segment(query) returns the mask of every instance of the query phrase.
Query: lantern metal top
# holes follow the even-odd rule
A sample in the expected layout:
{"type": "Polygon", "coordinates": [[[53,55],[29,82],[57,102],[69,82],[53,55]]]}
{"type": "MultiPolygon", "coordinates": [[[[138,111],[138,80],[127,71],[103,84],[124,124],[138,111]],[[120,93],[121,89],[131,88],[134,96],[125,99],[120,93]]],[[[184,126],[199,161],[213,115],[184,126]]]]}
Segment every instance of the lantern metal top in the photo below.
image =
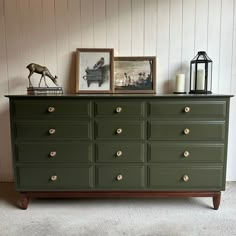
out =
{"type": "Polygon", "coordinates": [[[199,51],[197,55],[192,59],[191,63],[202,63],[200,62],[204,63],[206,62],[209,63],[213,61],[209,58],[209,57],[205,51],[199,51]]]}

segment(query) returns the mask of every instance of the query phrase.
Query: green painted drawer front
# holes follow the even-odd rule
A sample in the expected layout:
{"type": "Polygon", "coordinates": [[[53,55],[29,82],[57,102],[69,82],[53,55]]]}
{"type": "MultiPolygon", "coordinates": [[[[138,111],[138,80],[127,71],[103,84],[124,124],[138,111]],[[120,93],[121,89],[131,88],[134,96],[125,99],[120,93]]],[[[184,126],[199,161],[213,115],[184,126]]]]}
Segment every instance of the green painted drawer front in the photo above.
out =
{"type": "Polygon", "coordinates": [[[138,121],[134,120],[130,121],[131,120],[123,121],[125,120],[119,121],[120,120],[117,121],[103,120],[101,121],[97,121],[95,124],[95,138],[98,139],[105,140],[103,139],[122,140],[139,140],[144,138],[144,122],[142,121],[138,121]],[[121,132],[119,134],[119,130],[120,128],[121,132]]]}
{"type": "Polygon", "coordinates": [[[84,139],[86,140],[91,138],[91,125],[89,122],[85,121],[84,122],[80,121],[82,122],[17,122],[15,126],[15,135],[16,139],[25,140],[29,140],[27,139],[33,140],[40,139],[53,140],[80,139],[84,139]],[[50,135],[50,130],[55,130],[55,133],[51,134],[50,135]]]}
{"type": "Polygon", "coordinates": [[[155,119],[168,118],[203,118],[224,119],[226,116],[226,101],[190,101],[192,100],[180,101],[177,100],[175,101],[150,102],[148,105],[148,115],[151,117],[155,117],[155,119]]]}
{"type": "Polygon", "coordinates": [[[123,166],[118,166],[118,164],[115,168],[115,166],[101,166],[97,167],[96,172],[96,188],[107,189],[135,189],[144,188],[145,184],[144,183],[144,167],[142,166],[129,166],[131,167],[123,166]]]}
{"type": "Polygon", "coordinates": [[[41,190],[60,189],[87,189],[93,187],[93,168],[90,166],[60,166],[62,167],[56,166],[51,167],[45,166],[45,167],[38,165],[29,165],[17,167],[17,185],[19,189],[41,190]],[[57,178],[54,181],[53,178],[57,178]]]}
{"type": "Polygon", "coordinates": [[[26,118],[30,119],[31,117],[40,118],[46,118],[67,117],[86,117],[90,116],[91,104],[91,102],[87,101],[70,100],[66,101],[60,101],[56,99],[41,100],[37,99],[33,99],[29,100],[24,100],[14,101],[13,106],[13,112],[15,117],[18,118],[26,118]]]}
{"type": "Polygon", "coordinates": [[[125,142],[115,142],[117,143],[111,142],[102,142],[96,144],[96,161],[99,162],[112,162],[116,163],[123,162],[142,162],[144,161],[145,151],[145,147],[143,143],[125,142]]]}
{"type": "Polygon", "coordinates": [[[181,143],[167,143],[153,142],[148,143],[148,162],[174,162],[178,163],[205,162],[214,162],[223,163],[224,159],[224,144],[203,144],[205,143],[194,144],[185,142],[181,143]]]}
{"type": "Polygon", "coordinates": [[[103,117],[110,116],[119,118],[120,117],[143,117],[144,115],[144,110],[145,104],[144,102],[120,101],[115,100],[113,101],[103,101],[95,102],[95,116],[99,116],[103,117]]]}
{"type": "Polygon", "coordinates": [[[148,172],[149,178],[148,176],[149,187],[154,189],[163,190],[173,190],[177,189],[179,190],[198,189],[202,189],[202,190],[206,189],[210,190],[211,189],[216,189],[220,190],[223,186],[223,167],[209,167],[205,166],[193,167],[183,167],[171,166],[173,167],[150,166],[148,172]],[[189,178],[187,182],[182,179],[186,176],[189,178]]]}
{"type": "Polygon", "coordinates": [[[148,138],[151,140],[200,140],[198,141],[208,140],[212,141],[214,140],[223,141],[225,138],[225,122],[190,122],[165,122],[151,121],[148,125],[148,138]],[[183,133],[186,129],[190,131],[189,132],[188,134],[183,133]]]}
{"type": "Polygon", "coordinates": [[[28,142],[26,143],[22,142],[16,144],[16,151],[15,155],[17,161],[22,162],[45,162],[49,163],[66,162],[92,162],[92,143],[85,141],[80,141],[48,142],[40,142],[28,142]]]}

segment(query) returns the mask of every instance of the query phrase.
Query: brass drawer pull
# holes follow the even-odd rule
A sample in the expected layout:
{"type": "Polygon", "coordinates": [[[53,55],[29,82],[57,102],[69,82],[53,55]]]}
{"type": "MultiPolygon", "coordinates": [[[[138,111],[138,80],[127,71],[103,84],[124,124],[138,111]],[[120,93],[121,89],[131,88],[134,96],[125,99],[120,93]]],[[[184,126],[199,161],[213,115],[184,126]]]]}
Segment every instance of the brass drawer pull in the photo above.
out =
{"type": "Polygon", "coordinates": [[[57,180],[57,176],[56,175],[52,175],[54,176],[51,176],[51,181],[56,181],[57,180]]]}
{"type": "Polygon", "coordinates": [[[123,151],[117,151],[116,154],[117,157],[121,157],[123,153],[121,152],[123,151]]]}
{"type": "Polygon", "coordinates": [[[190,154],[189,151],[184,151],[184,157],[189,157],[190,154]]]}
{"type": "Polygon", "coordinates": [[[55,112],[56,108],[55,110],[55,107],[48,107],[48,112],[51,113],[55,112]]]}
{"type": "Polygon", "coordinates": [[[49,157],[55,157],[57,153],[55,152],[57,151],[51,151],[49,155],[51,156],[49,157]]]}
{"type": "Polygon", "coordinates": [[[121,134],[123,130],[120,128],[118,128],[116,132],[118,133],[116,134],[121,134]]]}
{"type": "Polygon", "coordinates": [[[121,107],[117,107],[116,110],[117,113],[119,113],[123,110],[122,109],[121,107]]]}
{"type": "Polygon", "coordinates": [[[184,134],[188,135],[190,132],[191,131],[187,128],[184,129],[184,134]]]}
{"type": "Polygon", "coordinates": [[[119,175],[115,178],[119,181],[120,181],[124,178],[123,177],[121,174],[119,175]]]}
{"type": "Polygon", "coordinates": [[[49,129],[49,133],[50,135],[55,134],[56,130],[54,129],[49,129]]]}
{"type": "Polygon", "coordinates": [[[189,111],[191,110],[190,107],[185,107],[184,112],[185,110],[185,113],[191,112],[189,111]]]}
{"type": "Polygon", "coordinates": [[[189,176],[188,175],[184,175],[182,178],[184,182],[190,181],[189,180],[189,176]]]}

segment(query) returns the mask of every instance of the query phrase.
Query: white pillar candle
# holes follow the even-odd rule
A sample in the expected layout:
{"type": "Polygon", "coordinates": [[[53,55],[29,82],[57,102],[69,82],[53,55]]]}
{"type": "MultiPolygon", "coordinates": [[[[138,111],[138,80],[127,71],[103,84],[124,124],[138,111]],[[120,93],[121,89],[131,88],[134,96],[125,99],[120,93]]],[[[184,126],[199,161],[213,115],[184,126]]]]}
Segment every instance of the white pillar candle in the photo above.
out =
{"type": "Polygon", "coordinates": [[[203,69],[199,69],[197,72],[197,90],[204,90],[205,86],[205,70],[203,69]]]}
{"type": "Polygon", "coordinates": [[[183,93],[185,92],[185,74],[177,74],[176,77],[176,91],[174,92],[183,93]]]}

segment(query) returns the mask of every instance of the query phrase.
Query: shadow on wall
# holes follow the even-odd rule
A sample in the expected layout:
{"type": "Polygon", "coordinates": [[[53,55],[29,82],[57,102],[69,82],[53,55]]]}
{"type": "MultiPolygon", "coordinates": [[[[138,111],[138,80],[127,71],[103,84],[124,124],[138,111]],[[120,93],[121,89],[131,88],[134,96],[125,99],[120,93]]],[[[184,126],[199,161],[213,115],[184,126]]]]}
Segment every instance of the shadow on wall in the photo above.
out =
{"type": "Polygon", "coordinates": [[[70,53],[69,61],[70,59],[69,68],[69,74],[68,79],[69,77],[68,85],[69,91],[67,92],[74,94],[72,93],[76,93],[76,52],[74,51],[70,53]]]}

